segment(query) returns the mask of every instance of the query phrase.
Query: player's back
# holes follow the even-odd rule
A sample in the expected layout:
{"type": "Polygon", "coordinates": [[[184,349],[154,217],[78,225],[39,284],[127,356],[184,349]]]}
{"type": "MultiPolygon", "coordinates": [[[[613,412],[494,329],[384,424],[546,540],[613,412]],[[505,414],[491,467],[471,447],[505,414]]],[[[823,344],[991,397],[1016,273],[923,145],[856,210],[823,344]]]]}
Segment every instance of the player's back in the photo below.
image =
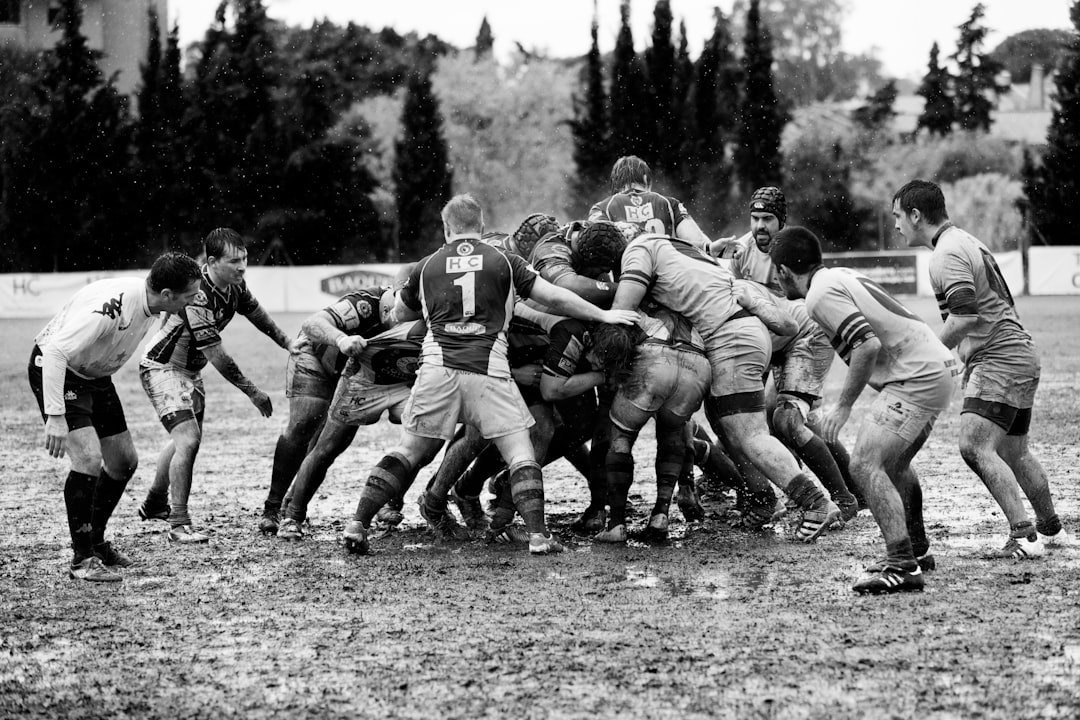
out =
{"type": "Polygon", "coordinates": [[[641,235],[628,244],[623,256],[620,281],[637,282],[646,287],[652,299],[687,318],[699,332],[707,345],[724,323],[741,310],[734,297],[732,287],[734,279],[730,272],[718,265],[691,244],[676,238],[660,235],[641,235]]]}
{"type": "Polygon", "coordinates": [[[871,336],[876,336],[883,346],[870,379],[871,386],[878,389],[889,383],[916,381],[938,376],[944,367],[955,367],[955,359],[925,322],[888,294],[885,290],[865,276],[848,268],[824,268],[813,275],[806,302],[811,318],[820,325],[845,363],[850,363],[852,351],[871,336]]]}
{"type": "Polygon", "coordinates": [[[593,206],[589,215],[589,221],[607,220],[618,223],[628,223],[636,225],[642,232],[674,236],[679,223],[689,215],[682,203],[675,198],[667,197],[655,192],[637,189],[615,194],[593,206]]]}

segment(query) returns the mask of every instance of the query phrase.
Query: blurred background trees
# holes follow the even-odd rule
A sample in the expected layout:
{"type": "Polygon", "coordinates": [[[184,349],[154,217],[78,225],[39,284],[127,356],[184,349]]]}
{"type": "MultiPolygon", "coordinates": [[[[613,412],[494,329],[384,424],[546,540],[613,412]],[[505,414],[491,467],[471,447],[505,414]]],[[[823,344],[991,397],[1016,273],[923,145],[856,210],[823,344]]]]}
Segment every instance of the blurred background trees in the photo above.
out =
{"type": "Polygon", "coordinates": [[[895,188],[916,176],[942,183],[954,217],[994,247],[1010,247],[1031,227],[1043,242],[1075,243],[1080,143],[1080,25],[1073,31],[1031,29],[986,49],[981,4],[957,30],[956,49],[933,46],[921,86],[881,76],[877,60],[840,51],[845,0],[738,0],[729,16],[717,10],[711,28],[690,28],[673,16],[669,0],[654,2],[652,33],[635,41],[629,26],[630,0],[623,0],[618,36],[601,39],[594,20],[589,54],[579,58],[550,58],[522,47],[512,58],[494,58],[495,29],[483,18],[473,48],[454,48],[438,38],[321,21],[304,28],[286,26],[267,17],[264,0],[224,0],[201,42],[179,48],[178,30],[149,15],[151,34],[137,94],[127,99],[101,74],[81,32],[77,1],[61,0],[61,43],[44,54],[0,48],[0,224],[0,259],[5,269],[43,271],[146,266],[152,256],[169,247],[195,252],[210,228],[228,224],[251,237],[253,262],[333,263],[411,260],[435,248],[442,236],[437,212],[450,193],[471,191],[484,203],[488,227],[510,232],[530,212],[547,212],[570,221],[608,192],[608,173],[616,157],[631,152],[651,163],[658,189],[681,198],[710,236],[746,231],[746,197],[759,184],[779,184],[789,197],[789,220],[814,227],[832,250],[883,248],[893,243],[889,201],[895,188]],[[987,133],[1008,70],[1013,82],[1026,82],[1036,64],[1054,79],[1057,104],[1046,145],[1007,142],[987,133]],[[898,96],[913,91],[926,100],[912,133],[895,130],[898,96]],[[687,51],[694,33],[706,38],[696,59],[687,51]]]}

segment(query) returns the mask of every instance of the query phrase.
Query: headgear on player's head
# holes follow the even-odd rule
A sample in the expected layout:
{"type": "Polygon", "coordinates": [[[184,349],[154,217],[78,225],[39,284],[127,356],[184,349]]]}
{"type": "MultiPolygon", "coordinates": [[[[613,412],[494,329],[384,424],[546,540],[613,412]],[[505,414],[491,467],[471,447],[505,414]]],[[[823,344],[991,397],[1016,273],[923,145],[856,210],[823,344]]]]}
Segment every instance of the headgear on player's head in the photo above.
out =
{"type": "Polygon", "coordinates": [[[515,246],[522,257],[528,260],[537,242],[549,233],[559,231],[559,224],[554,217],[543,213],[532,213],[524,220],[512,236],[515,246]]]}
{"type": "Polygon", "coordinates": [[[750,201],[750,211],[771,213],[778,218],[780,228],[784,227],[786,220],[786,199],[783,193],[779,188],[772,186],[768,186],[755,189],[750,201]]]}
{"type": "Polygon", "coordinates": [[[622,232],[614,223],[606,221],[597,221],[592,223],[582,231],[578,239],[577,252],[583,267],[602,272],[616,270],[619,266],[627,243],[622,232]]]}
{"type": "Polygon", "coordinates": [[[822,265],[822,253],[820,241],[813,232],[803,226],[790,226],[784,228],[777,233],[773,240],[769,253],[773,263],[778,267],[782,265],[787,267],[794,273],[803,274],[815,267],[822,265]]]}

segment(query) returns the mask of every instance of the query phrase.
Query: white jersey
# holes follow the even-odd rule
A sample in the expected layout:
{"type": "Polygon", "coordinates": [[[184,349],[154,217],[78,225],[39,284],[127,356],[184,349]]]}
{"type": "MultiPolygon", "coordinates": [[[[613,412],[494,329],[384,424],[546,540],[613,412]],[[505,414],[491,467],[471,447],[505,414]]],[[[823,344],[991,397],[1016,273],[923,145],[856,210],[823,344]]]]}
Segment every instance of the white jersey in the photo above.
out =
{"type": "Polygon", "coordinates": [[[63,396],[63,377],[49,377],[45,370],[50,358],[61,359],[68,370],[81,377],[91,379],[111,376],[132,357],[149,330],[160,321],[158,316],[151,314],[148,304],[146,280],[141,277],[123,277],[103,280],[89,284],[74,294],[36,337],[35,342],[42,352],[45,413],[51,415],[62,415],[66,412],[63,396]]]}
{"type": "Polygon", "coordinates": [[[736,278],[753,281],[767,287],[772,294],[781,297],[786,296],[784,292],[769,254],[759,249],[752,233],[747,233],[735,241],[741,249],[737,256],[731,260],[730,269],[736,278]]]}

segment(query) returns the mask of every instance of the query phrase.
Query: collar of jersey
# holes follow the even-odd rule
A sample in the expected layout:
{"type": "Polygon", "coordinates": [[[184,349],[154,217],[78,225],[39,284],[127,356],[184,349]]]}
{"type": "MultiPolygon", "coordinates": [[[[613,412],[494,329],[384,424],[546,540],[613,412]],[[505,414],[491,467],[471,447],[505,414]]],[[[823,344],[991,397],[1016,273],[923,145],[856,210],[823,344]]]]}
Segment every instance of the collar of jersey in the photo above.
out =
{"type": "Polygon", "coordinates": [[[936,247],[940,237],[945,231],[955,226],[953,224],[950,220],[947,220],[942,226],[935,234],[931,240],[931,246],[936,247]]]}

